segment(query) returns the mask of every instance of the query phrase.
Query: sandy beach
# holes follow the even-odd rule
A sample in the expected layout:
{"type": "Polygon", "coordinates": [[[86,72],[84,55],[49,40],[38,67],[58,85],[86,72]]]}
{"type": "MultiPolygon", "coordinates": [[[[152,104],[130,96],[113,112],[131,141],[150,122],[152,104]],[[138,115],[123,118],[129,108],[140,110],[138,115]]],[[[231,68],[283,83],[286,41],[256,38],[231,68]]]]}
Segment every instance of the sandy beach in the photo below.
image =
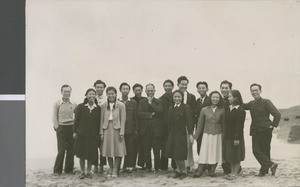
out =
{"type": "MultiPolygon", "coordinates": [[[[258,173],[259,165],[252,154],[251,145],[246,145],[246,160],[242,162],[243,170],[241,176],[237,179],[233,181],[229,181],[223,178],[224,174],[223,174],[221,166],[218,166],[216,173],[217,177],[213,178],[205,175],[200,178],[195,179],[190,176],[181,180],[172,178],[173,172],[171,169],[166,172],[149,173],[145,171],[140,171],[129,174],[121,173],[119,178],[107,178],[105,174],[99,175],[93,175],[93,179],[84,179],[82,180],[78,178],[79,170],[78,159],[75,158],[76,175],[70,175],[64,174],[60,176],[56,176],[52,175],[52,169],[55,158],[35,159],[28,159],[26,165],[27,169],[26,178],[26,186],[242,186],[300,186],[300,144],[288,144],[281,140],[274,138],[272,144],[272,157],[274,161],[280,163],[275,177],[270,175],[269,175],[262,178],[253,176],[258,173]]],[[[196,154],[193,158],[197,158],[196,154]]],[[[106,165],[106,171],[108,168],[106,165]]]]}

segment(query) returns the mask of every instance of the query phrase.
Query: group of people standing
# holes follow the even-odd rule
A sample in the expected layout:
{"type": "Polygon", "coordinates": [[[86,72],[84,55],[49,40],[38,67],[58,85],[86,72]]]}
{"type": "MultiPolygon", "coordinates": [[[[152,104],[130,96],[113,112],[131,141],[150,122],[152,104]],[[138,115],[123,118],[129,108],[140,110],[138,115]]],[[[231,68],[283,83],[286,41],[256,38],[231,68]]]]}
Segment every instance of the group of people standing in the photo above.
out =
{"type": "Polygon", "coordinates": [[[94,88],[87,89],[83,103],[78,105],[70,99],[72,88],[68,84],[61,87],[62,98],[54,104],[53,117],[53,122],[57,137],[58,151],[54,168],[54,174],[58,175],[62,174],[64,158],[66,153],[64,173],[73,173],[74,161],[74,155],[79,158],[81,171],[80,178],[92,178],[91,169],[94,164],[94,173],[103,173],[103,166],[108,162],[110,168],[106,174],[110,177],[117,177],[121,169],[122,157],[124,161],[122,169],[123,173],[130,173],[139,170],[145,170],[152,171],[152,150],[154,157],[154,171],[168,170],[170,157],[172,167],[175,171],[174,178],[184,179],[192,170],[195,164],[193,154],[193,143],[197,141],[198,167],[193,173],[192,177],[199,177],[206,171],[210,177],[214,177],[217,164],[221,164],[227,179],[231,180],[236,178],[242,169],[240,164],[245,158],[244,131],[244,124],[246,115],[245,110],[250,110],[252,120],[250,134],[252,138],[252,145],[253,153],[261,166],[258,176],[265,176],[269,171],[275,175],[278,164],[271,161],[270,152],[270,146],[273,128],[278,126],[281,116],[279,112],[270,100],[261,98],[261,85],[254,83],[249,87],[254,100],[244,104],[239,90],[232,90],[232,83],[225,80],[220,83],[220,92],[214,90],[208,95],[208,84],[204,81],[198,82],[196,86],[200,97],[196,100],[195,96],[187,91],[189,81],[187,77],[182,76],[177,79],[178,90],[173,91],[175,84],[170,80],[164,81],[163,85],[165,92],[160,98],[155,98],[155,84],[147,84],[145,88],[146,97],[142,96],[143,86],[137,83],[133,85],[134,98],[129,98],[131,87],[128,83],[123,83],[118,87],[122,97],[117,98],[117,89],[113,87],[107,87],[103,81],[97,80],[94,84],[94,88]],[[270,114],[275,118],[270,121],[270,114]]]}

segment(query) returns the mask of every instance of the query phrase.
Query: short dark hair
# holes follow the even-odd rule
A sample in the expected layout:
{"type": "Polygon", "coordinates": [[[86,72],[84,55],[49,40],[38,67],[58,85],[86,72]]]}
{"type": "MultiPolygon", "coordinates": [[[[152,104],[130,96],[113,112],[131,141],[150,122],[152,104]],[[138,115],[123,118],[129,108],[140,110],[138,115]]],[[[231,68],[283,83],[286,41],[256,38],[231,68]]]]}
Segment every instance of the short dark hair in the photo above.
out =
{"type": "Polygon", "coordinates": [[[211,101],[213,93],[214,94],[218,94],[220,98],[220,99],[217,105],[219,108],[222,104],[222,95],[217,91],[212,91],[209,95],[209,105],[213,104],[212,103],[211,101]]]}
{"type": "Polygon", "coordinates": [[[146,90],[148,86],[153,86],[154,90],[155,89],[155,85],[151,83],[150,83],[145,86],[146,90]]]}
{"type": "Polygon", "coordinates": [[[231,90],[230,92],[234,98],[238,98],[237,99],[234,104],[238,105],[242,105],[243,104],[243,100],[241,94],[238,90],[231,90]]]}
{"type": "Polygon", "coordinates": [[[167,84],[165,83],[169,83],[173,86],[171,87],[174,87],[174,82],[172,80],[168,79],[164,81],[163,85],[167,84]]]}
{"type": "Polygon", "coordinates": [[[253,86],[258,86],[260,90],[260,92],[262,88],[260,84],[254,83],[250,85],[250,91],[253,86]]]}
{"type": "Polygon", "coordinates": [[[200,81],[196,84],[196,88],[198,88],[199,85],[205,85],[208,90],[208,83],[204,81],[200,81]]]}
{"type": "Polygon", "coordinates": [[[175,90],[172,95],[176,94],[174,93],[179,93],[182,97],[182,103],[184,100],[184,93],[180,90],[175,90]]]}
{"type": "Polygon", "coordinates": [[[180,81],[186,80],[188,84],[189,82],[189,81],[187,77],[185,76],[181,76],[177,79],[177,83],[180,84],[182,82],[180,81]]]}
{"type": "Polygon", "coordinates": [[[124,82],[120,84],[119,88],[120,92],[123,86],[128,86],[130,91],[131,87],[130,86],[128,83],[124,82]]]}
{"type": "Polygon", "coordinates": [[[67,87],[71,88],[72,91],[72,89],[70,85],[66,84],[65,84],[61,86],[61,90],[62,92],[63,88],[67,88],[67,87]]]}
{"type": "Polygon", "coordinates": [[[221,88],[222,84],[228,84],[230,89],[232,88],[232,83],[226,80],[225,80],[221,82],[220,86],[221,88]]]}
{"type": "Polygon", "coordinates": [[[97,80],[94,84],[94,86],[95,88],[97,84],[103,84],[104,88],[106,88],[106,86],[105,82],[104,82],[101,80],[97,80]]]}
{"type": "Polygon", "coordinates": [[[114,87],[111,86],[106,89],[106,93],[108,93],[108,91],[112,91],[111,90],[117,94],[117,89],[114,87]]]}
{"type": "Polygon", "coordinates": [[[139,88],[143,89],[143,86],[141,84],[137,83],[133,85],[133,90],[138,87],[141,87],[139,88]]]}

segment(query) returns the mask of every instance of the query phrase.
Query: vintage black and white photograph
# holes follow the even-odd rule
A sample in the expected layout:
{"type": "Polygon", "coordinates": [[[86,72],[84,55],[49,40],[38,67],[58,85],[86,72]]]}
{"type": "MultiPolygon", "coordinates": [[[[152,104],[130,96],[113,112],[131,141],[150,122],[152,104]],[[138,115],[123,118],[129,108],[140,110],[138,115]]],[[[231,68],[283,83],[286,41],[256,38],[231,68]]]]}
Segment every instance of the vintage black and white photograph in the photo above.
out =
{"type": "Polygon", "coordinates": [[[159,0],[151,1],[127,0],[123,1],[69,0],[27,0],[26,5],[26,186],[197,186],[296,186],[300,184],[300,86],[300,0],[264,1],[201,1],[159,0]]]}

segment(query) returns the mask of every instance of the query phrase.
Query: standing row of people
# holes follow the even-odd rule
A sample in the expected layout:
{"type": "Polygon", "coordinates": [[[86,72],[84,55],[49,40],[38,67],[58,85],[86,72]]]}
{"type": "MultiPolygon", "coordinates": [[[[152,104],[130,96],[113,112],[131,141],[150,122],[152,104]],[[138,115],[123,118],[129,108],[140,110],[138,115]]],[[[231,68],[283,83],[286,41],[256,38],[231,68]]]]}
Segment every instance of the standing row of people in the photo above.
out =
{"type": "Polygon", "coordinates": [[[250,90],[254,100],[244,105],[240,92],[232,89],[232,83],[224,80],[220,85],[220,92],[214,91],[208,95],[208,84],[202,80],[195,85],[200,96],[197,101],[195,96],[187,91],[189,80],[184,75],[177,79],[178,90],[173,92],[174,84],[172,80],[166,80],[163,84],[165,92],[159,99],[155,97],[155,85],[149,83],[145,87],[146,97],[142,97],[143,86],[137,83],[133,87],[134,97],[130,98],[128,96],[131,89],[130,84],[122,83],[119,88],[122,96],[117,100],[117,89],[113,87],[107,87],[103,81],[99,80],[94,83],[94,87],[86,91],[84,102],[77,106],[74,102],[70,100],[71,88],[68,84],[61,87],[62,99],[55,103],[53,113],[53,123],[57,136],[58,152],[54,168],[54,174],[62,174],[64,157],[66,151],[65,173],[72,173],[74,165],[74,154],[80,159],[81,174],[80,178],[91,178],[91,167],[95,164],[95,172],[102,172],[107,159],[110,169],[107,174],[112,177],[117,177],[120,171],[122,158],[124,157],[123,172],[131,172],[137,170],[136,165],[141,169],[152,170],[152,161],[151,154],[153,150],[155,170],[168,170],[170,157],[172,169],[176,170],[174,178],[185,178],[194,166],[193,149],[193,142],[197,141],[198,169],[194,172],[193,177],[199,177],[207,170],[209,175],[213,178],[217,164],[221,164],[227,179],[234,179],[241,170],[240,162],[245,159],[244,133],[243,129],[246,115],[245,110],[250,110],[252,119],[251,130],[253,154],[261,165],[258,176],[264,176],[270,169],[273,175],[275,174],[278,164],[271,161],[270,154],[270,146],[273,128],[278,126],[280,119],[280,114],[271,101],[260,97],[261,89],[260,84],[251,84],[250,90]],[[274,118],[272,122],[268,117],[271,113],[274,118]],[[85,172],[85,163],[87,159],[87,168],[85,172]]]}

